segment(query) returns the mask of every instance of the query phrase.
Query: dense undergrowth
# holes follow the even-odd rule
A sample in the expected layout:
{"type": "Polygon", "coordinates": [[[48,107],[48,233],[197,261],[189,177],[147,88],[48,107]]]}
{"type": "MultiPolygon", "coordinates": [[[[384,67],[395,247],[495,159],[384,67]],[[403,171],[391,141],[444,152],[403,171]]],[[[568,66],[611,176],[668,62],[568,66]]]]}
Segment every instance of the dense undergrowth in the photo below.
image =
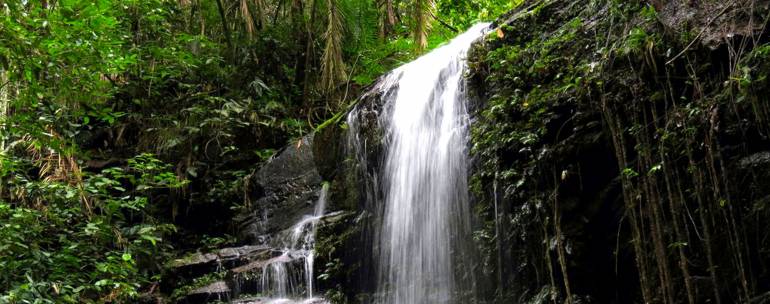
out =
{"type": "Polygon", "coordinates": [[[478,200],[477,211],[486,221],[475,236],[483,252],[486,273],[494,280],[490,291],[497,301],[588,303],[761,303],[770,287],[768,227],[768,106],[763,94],[767,89],[767,23],[770,10],[764,1],[695,2],[677,1],[545,1],[528,1],[506,19],[471,56],[472,80],[480,100],[473,128],[473,151],[478,161],[471,187],[478,200]]]}

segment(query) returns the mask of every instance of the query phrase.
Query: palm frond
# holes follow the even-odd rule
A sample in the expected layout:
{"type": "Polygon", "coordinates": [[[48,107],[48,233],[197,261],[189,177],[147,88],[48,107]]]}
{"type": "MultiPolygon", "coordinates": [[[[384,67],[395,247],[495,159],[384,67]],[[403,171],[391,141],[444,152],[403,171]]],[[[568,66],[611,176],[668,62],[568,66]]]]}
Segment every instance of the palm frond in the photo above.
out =
{"type": "Polygon", "coordinates": [[[413,11],[413,36],[418,49],[421,51],[427,47],[428,35],[431,28],[431,20],[433,15],[433,11],[435,7],[433,0],[414,0],[413,11]]]}
{"type": "Polygon", "coordinates": [[[327,92],[333,91],[336,86],[346,78],[346,66],[343,60],[342,51],[342,44],[344,32],[342,21],[343,17],[339,7],[338,0],[327,0],[328,18],[328,23],[326,31],[324,35],[325,41],[325,46],[322,58],[322,71],[321,84],[323,89],[327,92]]]}
{"type": "MultiPolygon", "coordinates": [[[[27,135],[22,138],[22,140],[28,142],[27,151],[39,169],[38,175],[41,179],[47,182],[58,182],[67,184],[76,187],[79,191],[79,196],[84,208],[85,214],[90,216],[93,211],[91,201],[85,191],[82,171],[75,157],[71,155],[65,155],[54,149],[43,145],[36,144],[31,137],[27,135]]],[[[48,127],[48,132],[54,139],[61,139],[61,136],[56,133],[52,127],[48,127]]],[[[17,196],[22,196],[26,194],[17,192],[17,196]]],[[[43,204],[38,197],[37,204],[43,204]]]]}
{"type": "Polygon", "coordinates": [[[254,19],[251,13],[249,8],[249,4],[248,0],[240,0],[240,14],[245,24],[247,33],[253,38],[255,31],[255,24],[254,19]]]}
{"type": "Polygon", "coordinates": [[[267,3],[263,0],[253,0],[253,3],[256,11],[255,12],[254,18],[258,23],[259,27],[264,26],[267,22],[269,9],[267,3]]]}

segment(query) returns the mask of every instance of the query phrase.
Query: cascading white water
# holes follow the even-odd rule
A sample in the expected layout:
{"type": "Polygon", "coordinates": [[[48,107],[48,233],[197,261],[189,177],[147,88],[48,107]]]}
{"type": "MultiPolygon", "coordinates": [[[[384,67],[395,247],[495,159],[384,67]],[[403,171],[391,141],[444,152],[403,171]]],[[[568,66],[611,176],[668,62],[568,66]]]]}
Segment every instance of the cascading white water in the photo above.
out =
{"type": "Polygon", "coordinates": [[[263,294],[274,298],[268,303],[300,303],[288,298],[307,297],[303,302],[322,303],[321,299],[313,298],[313,272],[315,237],[318,223],[324,216],[327,197],[329,188],[328,184],[324,184],[320,193],[313,215],[307,215],[278,237],[275,245],[281,249],[282,253],[279,257],[271,259],[262,269],[261,289],[263,294]],[[301,261],[303,267],[296,267],[295,261],[301,261]]]}
{"type": "Polygon", "coordinates": [[[486,32],[490,24],[477,24],[445,45],[391,72],[376,88],[385,98],[385,109],[379,118],[386,131],[385,145],[386,153],[381,174],[384,198],[377,244],[378,282],[379,303],[396,304],[459,303],[458,293],[472,288],[468,279],[457,279],[455,266],[464,255],[462,247],[470,241],[470,212],[467,189],[467,151],[469,119],[466,107],[465,83],[466,55],[472,43],[486,32]]]}

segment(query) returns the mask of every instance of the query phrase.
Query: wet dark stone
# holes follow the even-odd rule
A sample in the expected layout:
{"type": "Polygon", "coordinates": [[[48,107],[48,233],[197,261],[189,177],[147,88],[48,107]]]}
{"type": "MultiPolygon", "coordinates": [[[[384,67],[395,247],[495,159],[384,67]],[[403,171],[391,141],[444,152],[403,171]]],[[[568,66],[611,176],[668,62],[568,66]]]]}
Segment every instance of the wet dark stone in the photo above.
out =
{"type": "Polygon", "coordinates": [[[241,241],[251,244],[263,244],[269,242],[269,235],[290,226],[304,215],[312,213],[321,183],[321,179],[313,159],[313,141],[312,136],[306,136],[299,141],[288,145],[249,178],[246,187],[249,191],[249,208],[236,219],[239,223],[239,233],[241,241]]]}
{"type": "Polygon", "coordinates": [[[191,291],[184,299],[177,302],[181,304],[190,304],[209,303],[217,301],[226,301],[230,299],[231,295],[231,290],[225,281],[218,281],[191,291]]]}
{"type": "Polygon", "coordinates": [[[232,268],[247,264],[255,260],[263,259],[270,256],[271,248],[265,245],[258,246],[246,246],[220,249],[214,252],[204,253],[195,253],[186,257],[173,260],[168,266],[166,274],[164,276],[164,283],[172,285],[211,273],[215,273],[221,270],[232,268]]]}
{"type": "Polygon", "coordinates": [[[317,169],[324,180],[332,180],[342,169],[341,163],[345,160],[346,132],[338,125],[331,125],[322,129],[315,133],[313,141],[314,142],[313,149],[314,159],[317,169]]]}
{"type": "Polygon", "coordinates": [[[746,169],[770,166],[770,151],[765,151],[757,153],[741,158],[739,163],[742,169],[746,169]]]}

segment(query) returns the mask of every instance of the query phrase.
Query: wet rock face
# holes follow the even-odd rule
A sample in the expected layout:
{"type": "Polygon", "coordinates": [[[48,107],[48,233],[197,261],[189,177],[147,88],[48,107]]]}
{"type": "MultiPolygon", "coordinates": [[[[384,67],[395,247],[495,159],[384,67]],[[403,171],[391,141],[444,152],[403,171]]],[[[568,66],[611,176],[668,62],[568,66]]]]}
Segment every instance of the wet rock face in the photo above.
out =
{"type": "Polygon", "coordinates": [[[215,252],[207,253],[196,253],[184,258],[177,259],[171,262],[169,266],[173,273],[166,277],[174,277],[178,278],[185,277],[197,277],[209,273],[215,273],[221,268],[231,268],[240,266],[249,263],[250,261],[264,259],[271,255],[271,247],[264,245],[257,246],[246,246],[231,248],[224,248],[215,252]]]}
{"type": "Polygon", "coordinates": [[[246,185],[249,206],[246,212],[239,216],[239,236],[243,242],[251,244],[265,244],[269,242],[269,235],[290,226],[304,215],[311,213],[321,184],[321,179],[313,158],[313,136],[306,136],[299,141],[286,147],[251,176],[246,185]]]}
{"type": "Polygon", "coordinates": [[[752,169],[767,170],[770,166],[770,151],[764,151],[747,156],[740,159],[739,164],[742,169],[752,169]]]}
{"type": "Polygon", "coordinates": [[[344,169],[343,162],[345,161],[347,149],[346,140],[347,133],[337,125],[330,125],[316,132],[313,141],[313,154],[316,167],[323,179],[327,181],[332,181],[338,174],[344,174],[344,169]]]}
{"type": "Polygon", "coordinates": [[[331,183],[329,206],[330,210],[342,210],[342,213],[330,214],[324,225],[318,230],[316,248],[317,252],[316,263],[325,279],[317,282],[319,289],[326,290],[349,300],[353,303],[370,303],[361,298],[375,290],[375,275],[373,269],[373,238],[372,223],[377,220],[371,217],[371,207],[366,204],[374,200],[370,195],[375,192],[373,188],[383,154],[383,144],[384,129],[379,118],[380,114],[383,110],[383,98],[377,89],[370,89],[360,97],[354,110],[341,119],[341,123],[329,126],[317,132],[314,139],[314,155],[318,169],[325,180],[331,183]]]}
{"type": "Polygon", "coordinates": [[[756,7],[751,7],[747,5],[734,5],[744,1],[692,1],[655,1],[660,22],[673,31],[681,33],[695,29],[700,30],[699,42],[703,45],[713,49],[720,47],[726,41],[747,37],[751,37],[753,33],[760,27],[752,18],[752,14],[756,12],[758,6],[766,7],[768,3],[756,2],[756,7]]]}

